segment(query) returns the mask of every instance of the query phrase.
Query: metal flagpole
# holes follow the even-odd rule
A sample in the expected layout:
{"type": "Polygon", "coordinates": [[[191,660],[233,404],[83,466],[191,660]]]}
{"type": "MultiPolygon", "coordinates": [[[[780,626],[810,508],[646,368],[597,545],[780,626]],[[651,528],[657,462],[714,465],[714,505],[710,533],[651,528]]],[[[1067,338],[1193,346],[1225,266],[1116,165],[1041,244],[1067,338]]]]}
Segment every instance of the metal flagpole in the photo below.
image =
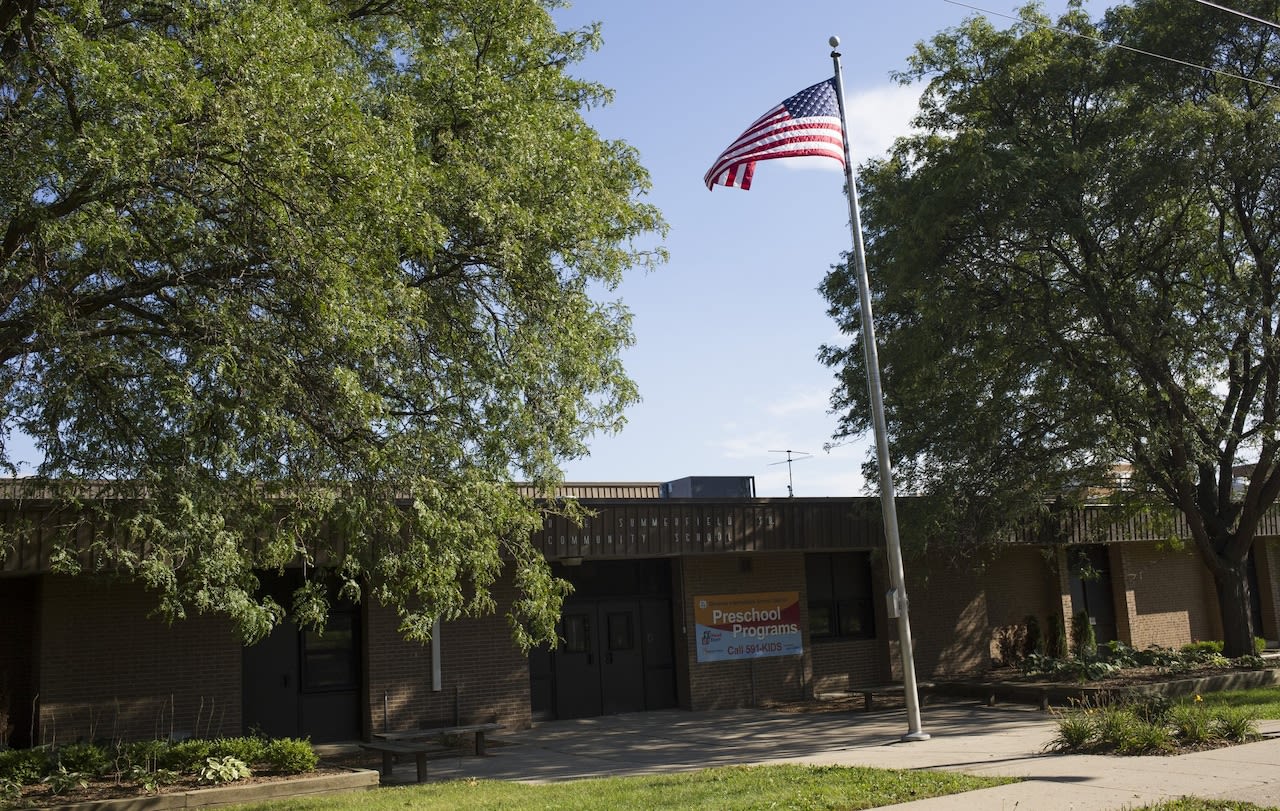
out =
{"type": "Polygon", "coordinates": [[[877,348],[875,338],[857,192],[846,117],[842,72],[838,37],[832,36],[829,41],[833,61],[836,93],[840,114],[851,227],[860,304],[864,349],[878,460],[880,494],[892,586],[889,598],[891,613],[896,611],[900,641],[905,697],[908,712],[908,731],[900,740],[907,741],[922,741],[931,738],[922,728],[908,612],[908,605],[899,536],[894,487],[889,453],[877,348]]]}

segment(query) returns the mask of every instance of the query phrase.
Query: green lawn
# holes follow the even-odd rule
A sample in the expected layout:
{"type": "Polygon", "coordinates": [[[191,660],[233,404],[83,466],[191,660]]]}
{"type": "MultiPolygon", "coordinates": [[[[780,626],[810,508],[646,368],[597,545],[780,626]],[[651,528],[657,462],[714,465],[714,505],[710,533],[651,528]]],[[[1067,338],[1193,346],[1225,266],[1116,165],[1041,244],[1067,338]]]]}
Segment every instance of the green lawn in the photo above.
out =
{"type": "Polygon", "coordinates": [[[1206,706],[1220,706],[1246,709],[1258,719],[1280,719],[1280,686],[1202,694],[1201,699],[1206,706]]]}
{"type": "Polygon", "coordinates": [[[1195,798],[1184,798],[1177,800],[1139,808],[1133,811],[1280,811],[1280,808],[1273,806],[1259,806],[1249,803],[1243,803],[1226,800],[1207,800],[1195,798]]]}
{"type": "Polygon", "coordinates": [[[506,809],[549,809],[619,811],[657,809],[703,809],[719,811],[770,809],[801,811],[866,809],[1015,782],[1013,778],[991,778],[951,773],[889,770],[856,767],[778,766],[732,767],[647,776],[604,778],[535,785],[511,782],[469,780],[379,789],[348,794],[286,800],[252,806],[277,811],[400,811],[404,808],[479,811],[506,809]]]}

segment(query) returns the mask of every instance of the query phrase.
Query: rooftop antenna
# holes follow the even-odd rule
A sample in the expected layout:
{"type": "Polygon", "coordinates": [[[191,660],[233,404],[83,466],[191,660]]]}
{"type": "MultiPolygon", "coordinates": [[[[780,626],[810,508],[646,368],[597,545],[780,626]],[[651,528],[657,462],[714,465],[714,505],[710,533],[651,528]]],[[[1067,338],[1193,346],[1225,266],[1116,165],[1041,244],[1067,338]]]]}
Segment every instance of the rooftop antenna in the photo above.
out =
{"type": "Polygon", "coordinates": [[[792,476],[792,461],[801,461],[812,457],[812,454],[802,451],[794,451],[790,449],[784,450],[770,450],[769,453],[784,453],[788,455],[785,460],[768,464],[772,466],[786,463],[788,467],[788,497],[794,497],[793,481],[792,476]],[[801,455],[793,458],[793,454],[799,454],[801,455]]]}

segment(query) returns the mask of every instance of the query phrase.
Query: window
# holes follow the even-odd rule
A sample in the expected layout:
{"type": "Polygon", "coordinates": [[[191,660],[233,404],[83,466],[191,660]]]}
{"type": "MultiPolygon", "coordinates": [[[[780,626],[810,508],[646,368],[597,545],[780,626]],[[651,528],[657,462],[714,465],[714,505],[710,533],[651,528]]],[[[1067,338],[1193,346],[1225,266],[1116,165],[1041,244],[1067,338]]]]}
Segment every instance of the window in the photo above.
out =
{"type": "Polygon", "coordinates": [[[806,554],[806,582],[807,586],[810,636],[814,640],[845,638],[874,638],[876,632],[870,556],[869,552],[806,554]]]}
{"type": "Polygon", "coordinates": [[[359,683],[359,652],[357,619],[355,613],[335,611],[329,616],[323,634],[311,629],[304,630],[302,637],[302,686],[304,691],[324,691],[356,688],[359,683]]]}

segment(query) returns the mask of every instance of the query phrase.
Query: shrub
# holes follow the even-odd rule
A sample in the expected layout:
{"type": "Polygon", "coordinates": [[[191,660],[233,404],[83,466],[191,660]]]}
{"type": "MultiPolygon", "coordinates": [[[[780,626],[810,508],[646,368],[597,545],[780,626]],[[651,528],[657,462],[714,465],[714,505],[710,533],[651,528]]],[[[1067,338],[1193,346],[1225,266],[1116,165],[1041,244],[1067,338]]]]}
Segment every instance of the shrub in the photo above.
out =
{"type": "Polygon", "coordinates": [[[267,744],[263,760],[271,770],[288,774],[295,774],[312,771],[320,761],[309,740],[301,739],[282,738],[274,740],[267,744]]]}
{"type": "Polygon", "coordinates": [[[1052,659],[1065,659],[1068,655],[1068,651],[1063,620],[1059,614],[1054,614],[1049,617],[1046,642],[1046,655],[1052,659]]]}
{"type": "Polygon", "coordinates": [[[1043,654],[1045,651],[1045,647],[1038,618],[1034,615],[1028,615],[1025,619],[1025,632],[1023,654],[1024,657],[1034,654],[1043,654]]]}
{"type": "Polygon", "coordinates": [[[1186,661],[1195,662],[1211,661],[1215,656],[1221,657],[1223,649],[1223,643],[1219,641],[1202,640],[1189,643],[1182,646],[1180,650],[1186,661]]]}
{"type": "Polygon", "coordinates": [[[237,737],[212,740],[209,755],[215,757],[233,757],[247,764],[263,763],[268,743],[264,739],[257,737],[237,737]]]}
{"type": "Polygon", "coordinates": [[[199,771],[198,775],[200,782],[213,784],[217,785],[237,781],[251,776],[251,770],[244,762],[234,757],[227,756],[225,757],[208,757],[204,765],[199,771]]]}
{"type": "Polygon", "coordinates": [[[70,743],[56,748],[56,760],[60,767],[68,772],[75,772],[95,776],[105,773],[111,768],[111,761],[104,747],[91,743],[70,743]]]}
{"type": "Polygon", "coordinates": [[[148,740],[123,744],[118,751],[117,758],[120,770],[128,772],[136,768],[142,768],[148,771],[153,771],[159,768],[160,759],[168,752],[170,747],[165,741],[155,740],[148,740]]]}
{"type": "Polygon", "coordinates": [[[49,772],[51,766],[46,749],[13,749],[0,751],[0,781],[9,781],[21,785],[37,783],[49,772]]]}
{"type": "Polygon", "coordinates": [[[1019,625],[1010,625],[997,628],[994,633],[999,664],[1003,666],[1015,666],[1023,657],[1023,649],[1025,640],[1023,627],[1019,625]]]}
{"type": "Polygon", "coordinates": [[[179,773],[194,774],[200,771],[212,755],[212,743],[206,740],[196,739],[190,739],[169,746],[160,755],[157,765],[162,768],[170,769],[179,773]]]}
{"type": "Polygon", "coordinates": [[[1260,656],[1266,650],[1267,642],[1265,638],[1256,636],[1254,638],[1254,654],[1260,656]]]}
{"type": "Polygon", "coordinates": [[[1072,617],[1072,652],[1075,657],[1080,660],[1091,658],[1096,655],[1097,646],[1095,633],[1089,615],[1084,611],[1079,611],[1072,617]]]}
{"type": "Polygon", "coordinates": [[[1132,709],[1137,717],[1146,722],[1157,724],[1167,724],[1174,704],[1168,696],[1162,694],[1132,691],[1122,694],[1119,701],[1132,709]]]}
{"type": "Polygon", "coordinates": [[[1267,663],[1265,659],[1258,655],[1245,655],[1232,660],[1231,664],[1238,668],[1262,669],[1266,667],[1267,663]]]}

